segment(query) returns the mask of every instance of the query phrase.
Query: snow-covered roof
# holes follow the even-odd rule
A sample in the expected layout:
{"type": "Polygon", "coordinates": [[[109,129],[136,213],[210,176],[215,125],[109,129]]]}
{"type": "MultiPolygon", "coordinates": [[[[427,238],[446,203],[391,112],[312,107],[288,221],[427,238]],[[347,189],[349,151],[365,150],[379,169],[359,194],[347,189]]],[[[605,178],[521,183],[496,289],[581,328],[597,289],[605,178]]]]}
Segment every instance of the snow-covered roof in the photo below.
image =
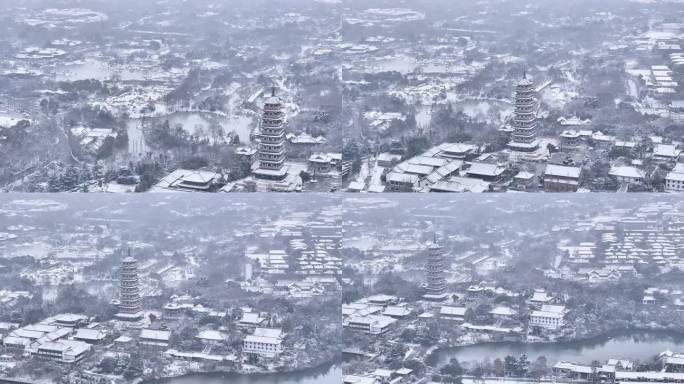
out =
{"type": "Polygon", "coordinates": [[[445,306],[441,306],[443,307],[440,307],[440,315],[459,316],[465,316],[467,309],[466,307],[445,306]]]}
{"type": "Polygon", "coordinates": [[[644,172],[636,167],[628,166],[612,166],[608,175],[618,177],[636,178],[640,179],[644,177],[644,172]]]}
{"type": "Polygon", "coordinates": [[[170,340],[171,335],[170,331],[159,330],[145,329],[140,330],[140,338],[145,339],[151,340],[166,341],[170,340]]]}
{"type": "Polygon", "coordinates": [[[655,156],[672,158],[676,158],[681,153],[677,149],[675,145],[671,144],[657,144],[653,151],[653,155],[655,156]]]}
{"type": "Polygon", "coordinates": [[[77,329],[74,338],[86,340],[93,340],[95,341],[104,339],[107,335],[105,331],[94,329],[85,328],[77,329]]]}
{"type": "Polygon", "coordinates": [[[198,333],[197,338],[203,340],[220,341],[225,339],[226,337],[222,332],[215,330],[203,330],[198,333]]]}
{"type": "Polygon", "coordinates": [[[512,309],[509,307],[502,306],[498,306],[494,308],[489,312],[489,313],[493,315],[504,316],[511,316],[515,314],[516,312],[512,309]]]}
{"type": "Polygon", "coordinates": [[[487,163],[473,162],[470,167],[466,172],[468,174],[486,176],[492,177],[501,175],[505,170],[505,168],[496,164],[487,163]]]}
{"type": "Polygon", "coordinates": [[[553,164],[547,164],[546,168],[544,172],[545,175],[562,177],[571,178],[579,178],[581,173],[581,168],[579,167],[568,166],[553,164]]]}

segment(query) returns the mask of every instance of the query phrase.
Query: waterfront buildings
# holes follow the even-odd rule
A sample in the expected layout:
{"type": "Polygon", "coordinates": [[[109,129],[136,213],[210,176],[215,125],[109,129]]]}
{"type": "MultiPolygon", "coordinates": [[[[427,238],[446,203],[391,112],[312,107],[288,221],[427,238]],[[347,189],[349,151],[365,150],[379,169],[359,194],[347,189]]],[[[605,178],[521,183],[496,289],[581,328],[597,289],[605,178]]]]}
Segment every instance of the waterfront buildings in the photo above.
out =
{"type": "Polygon", "coordinates": [[[281,329],[267,328],[256,328],[253,334],[245,337],[243,344],[243,354],[248,354],[256,355],[260,357],[273,358],[277,357],[282,351],[282,344],[284,336],[281,329]]]}
{"type": "Polygon", "coordinates": [[[539,311],[533,311],[530,316],[530,321],[529,325],[533,327],[538,327],[555,330],[563,326],[563,321],[565,314],[565,307],[560,305],[552,305],[544,304],[539,311]]]}

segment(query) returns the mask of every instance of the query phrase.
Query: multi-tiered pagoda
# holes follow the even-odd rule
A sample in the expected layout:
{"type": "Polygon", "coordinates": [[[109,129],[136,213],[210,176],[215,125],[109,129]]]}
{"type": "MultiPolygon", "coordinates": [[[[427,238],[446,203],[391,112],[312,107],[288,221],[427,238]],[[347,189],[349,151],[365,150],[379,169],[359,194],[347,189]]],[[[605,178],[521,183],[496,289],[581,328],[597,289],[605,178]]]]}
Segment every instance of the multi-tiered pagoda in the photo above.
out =
{"type": "Polygon", "coordinates": [[[139,320],[143,317],[142,306],[142,301],[140,293],[140,287],[138,265],[137,260],[129,256],[122,260],[120,272],[119,312],[116,316],[122,320],[135,321],[139,320]]]}
{"type": "Polygon", "coordinates": [[[515,103],[514,116],[512,122],[512,137],[508,147],[515,151],[530,152],[537,150],[539,146],[539,141],[536,137],[537,131],[537,114],[538,106],[536,98],[536,91],[533,83],[524,73],[522,80],[517,84],[515,92],[515,103]]]}
{"type": "Polygon", "coordinates": [[[435,242],[429,246],[429,251],[426,263],[426,282],[425,286],[426,294],[424,295],[424,299],[440,301],[446,299],[446,276],[445,278],[446,262],[442,248],[442,247],[435,242]]]}
{"type": "Polygon", "coordinates": [[[275,95],[275,88],[273,88],[271,96],[265,102],[261,120],[260,133],[258,137],[260,140],[258,152],[258,169],[253,171],[255,177],[262,179],[275,180],[283,180],[287,175],[288,166],[285,163],[285,117],[282,100],[275,95]]]}

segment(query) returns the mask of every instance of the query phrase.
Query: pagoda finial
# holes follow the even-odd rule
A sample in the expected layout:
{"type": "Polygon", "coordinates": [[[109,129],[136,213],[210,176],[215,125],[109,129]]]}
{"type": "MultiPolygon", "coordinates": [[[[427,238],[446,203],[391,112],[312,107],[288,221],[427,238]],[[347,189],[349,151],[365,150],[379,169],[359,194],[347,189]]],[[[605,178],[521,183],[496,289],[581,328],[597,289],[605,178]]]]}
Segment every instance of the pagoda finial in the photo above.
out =
{"type": "Polygon", "coordinates": [[[271,96],[274,97],[276,96],[276,87],[274,84],[271,88],[271,96]]]}
{"type": "Polygon", "coordinates": [[[527,79],[526,72],[526,65],[523,65],[523,74],[522,78],[525,79],[527,79]]]}

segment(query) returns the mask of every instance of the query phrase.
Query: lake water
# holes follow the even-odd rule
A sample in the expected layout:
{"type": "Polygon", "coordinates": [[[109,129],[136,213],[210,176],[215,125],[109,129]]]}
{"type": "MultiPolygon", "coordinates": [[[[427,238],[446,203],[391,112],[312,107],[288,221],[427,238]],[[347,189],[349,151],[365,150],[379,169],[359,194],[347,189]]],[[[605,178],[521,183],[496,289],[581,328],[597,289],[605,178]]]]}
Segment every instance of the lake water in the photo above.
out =
{"type": "Polygon", "coordinates": [[[192,135],[208,138],[211,142],[215,142],[224,140],[225,136],[231,132],[235,132],[238,136],[242,144],[248,144],[250,141],[250,135],[254,122],[251,116],[235,115],[227,117],[215,114],[204,112],[178,112],[169,116],[169,122],[172,128],[178,125],[182,126],[185,131],[192,135]]]}
{"type": "Polygon", "coordinates": [[[342,371],[341,367],[335,365],[314,368],[298,372],[283,373],[275,374],[252,374],[248,375],[232,374],[195,374],[174,378],[143,382],[143,384],[250,384],[338,384],[342,382],[342,371]]]}
{"type": "Polygon", "coordinates": [[[550,364],[562,361],[585,363],[590,363],[595,360],[604,361],[612,358],[645,361],[666,350],[675,351],[684,351],[684,335],[675,335],[657,332],[647,332],[649,333],[618,334],[607,337],[601,337],[583,341],[552,343],[525,343],[517,342],[489,343],[437,350],[430,358],[430,363],[439,365],[447,363],[451,358],[455,357],[462,361],[481,361],[487,358],[491,361],[497,358],[503,359],[508,355],[518,356],[524,352],[532,362],[540,356],[545,356],[550,364]]]}

